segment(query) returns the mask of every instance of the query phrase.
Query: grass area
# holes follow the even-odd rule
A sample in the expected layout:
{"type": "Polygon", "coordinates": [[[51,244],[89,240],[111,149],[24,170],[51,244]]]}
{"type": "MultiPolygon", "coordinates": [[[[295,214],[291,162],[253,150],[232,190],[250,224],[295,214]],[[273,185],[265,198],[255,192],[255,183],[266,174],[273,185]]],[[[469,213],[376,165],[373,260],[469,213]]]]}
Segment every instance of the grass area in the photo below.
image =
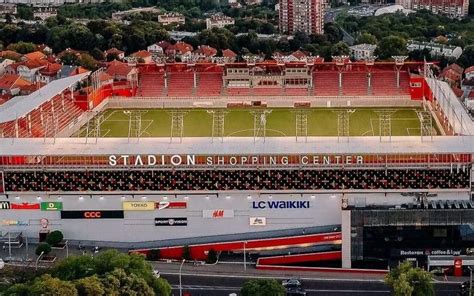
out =
{"type": "MultiPolygon", "coordinates": [[[[337,136],[337,115],[334,111],[339,109],[321,108],[310,108],[308,112],[308,136],[337,136]]],[[[169,137],[171,132],[171,116],[168,109],[147,109],[142,116],[142,137],[169,137]]],[[[277,108],[271,110],[266,119],[267,136],[295,136],[296,124],[296,115],[293,109],[277,108]]],[[[375,108],[357,108],[355,112],[350,115],[350,136],[379,136],[379,120],[375,108]]],[[[253,115],[249,112],[253,109],[227,109],[228,113],[225,116],[225,135],[237,137],[253,136],[253,128],[254,122],[253,115]]],[[[203,109],[190,109],[184,117],[184,137],[212,137],[212,115],[203,109]]],[[[392,114],[392,136],[415,136],[420,135],[420,123],[415,109],[409,108],[401,108],[392,114]]],[[[121,109],[110,109],[102,113],[104,120],[101,125],[100,132],[101,137],[127,137],[129,128],[129,116],[121,109]]],[[[83,136],[87,135],[85,125],[76,135],[83,136]]],[[[95,121],[91,120],[89,128],[91,130],[95,121]]]]}

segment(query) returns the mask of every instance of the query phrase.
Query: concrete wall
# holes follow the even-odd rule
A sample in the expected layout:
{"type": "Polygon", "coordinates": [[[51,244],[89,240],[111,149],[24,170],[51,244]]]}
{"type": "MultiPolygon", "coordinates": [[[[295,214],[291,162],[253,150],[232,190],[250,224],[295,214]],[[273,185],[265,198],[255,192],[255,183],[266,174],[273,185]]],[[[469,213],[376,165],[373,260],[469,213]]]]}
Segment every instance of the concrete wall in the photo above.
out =
{"type": "Polygon", "coordinates": [[[77,240],[100,241],[136,242],[224,235],[230,234],[290,229],[341,224],[341,213],[340,196],[325,194],[306,195],[296,194],[285,194],[259,195],[254,193],[228,194],[192,195],[188,196],[180,195],[123,195],[85,195],[20,195],[0,196],[0,201],[7,201],[17,204],[25,202],[36,203],[51,201],[62,201],[64,210],[122,210],[122,201],[187,201],[187,209],[167,209],[147,211],[124,211],[124,219],[61,219],[60,211],[24,210],[14,209],[0,210],[0,231],[22,231],[32,238],[38,237],[38,233],[41,229],[40,218],[47,218],[49,222],[48,229],[53,230],[60,229],[64,234],[66,239],[77,240]],[[177,218],[186,216],[188,220],[188,226],[155,226],[155,218],[177,218]],[[268,208],[268,202],[277,202],[279,201],[301,201],[310,208],[268,208]],[[226,218],[203,218],[203,210],[217,210],[215,209],[233,210],[234,217],[226,218]],[[266,226],[250,226],[250,217],[261,217],[266,218],[266,226]],[[5,220],[26,221],[30,224],[26,226],[10,225],[5,225],[5,220]],[[253,208],[253,202],[261,202],[265,209],[253,208]]]}

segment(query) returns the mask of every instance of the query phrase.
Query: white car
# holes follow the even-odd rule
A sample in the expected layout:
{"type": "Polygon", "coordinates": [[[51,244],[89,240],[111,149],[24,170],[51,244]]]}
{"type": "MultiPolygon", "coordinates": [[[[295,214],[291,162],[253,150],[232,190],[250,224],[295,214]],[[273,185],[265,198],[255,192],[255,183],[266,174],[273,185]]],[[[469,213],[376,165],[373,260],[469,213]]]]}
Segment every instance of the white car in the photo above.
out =
{"type": "Polygon", "coordinates": [[[160,272],[157,270],[153,270],[153,274],[155,276],[153,277],[160,278],[160,272]]]}
{"type": "Polygon", "coordinates": [[[302,284],[300,280],[296,279],[290,279],[286,280],[283,280],[282,282],[282,286],[288,288],[294,288],[301,287],[302,284]]]}

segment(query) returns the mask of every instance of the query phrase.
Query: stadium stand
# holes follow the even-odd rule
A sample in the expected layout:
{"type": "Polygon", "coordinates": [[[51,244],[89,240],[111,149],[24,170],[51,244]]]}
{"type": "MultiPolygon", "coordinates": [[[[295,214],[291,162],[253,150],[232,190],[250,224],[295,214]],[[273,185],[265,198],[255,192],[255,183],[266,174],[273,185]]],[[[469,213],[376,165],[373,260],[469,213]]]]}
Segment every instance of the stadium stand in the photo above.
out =
{"type": "Polygon", "coordinates": [[[164,96],[164,85],[165,87],[164,78],[164,74],[161,72],[147,72],[140,75],[138,96],[148,97],[159,96],[164,96]]]}
{"type": "Polygon", "coordinates": [[[367,72],[344,72],[342,80],[343,95],[368,96],[368,87],[367,72]]]}
{"type": "Polygon", "coordinates": [[[322,71],[318,72],[313,72],[313,95],[318,96],[335,96],[339,95],[339,73],[334,71],[322,71]]]}
{"type": "Polygon", "coordinates": [[[222,85],[222,73],[212,73],[200,72],[197,76],[198,81],[197,82],[197,89],[196,93],[198,97],[202,97],[209,96],[213,97],[221,95],[222,85]]]}
{"type": "Polygon", "coordinates": [[[179,97],[183,96],[186,97],[193,96],[194,90],[194,72],[170,72],[166,75],[168,75],[168,96],[173,97],[179,97]]]}
{"type": "Polygon", "coordinates": [[[357,170],[223,170],[219,171],[211,170],[146,170],[106,171],[39,171],[5,172],[6,191],[28,192],[33,191],[118,191],[165,191],[178,190],[182,191],[211,190],[313,190],[322,189],[326,190],[357,189],[450,189],[469,188],[469,170],[431,169],[398,169],[380,170],[361,169],[357,170]]]}

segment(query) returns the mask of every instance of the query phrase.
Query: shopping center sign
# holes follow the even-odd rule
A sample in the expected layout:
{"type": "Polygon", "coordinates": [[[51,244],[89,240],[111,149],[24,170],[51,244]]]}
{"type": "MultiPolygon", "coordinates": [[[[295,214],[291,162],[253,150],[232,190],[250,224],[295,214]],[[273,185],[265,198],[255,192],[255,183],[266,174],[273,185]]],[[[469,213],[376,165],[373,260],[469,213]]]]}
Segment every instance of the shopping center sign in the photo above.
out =
{"type": "Polygon", "coordinates": [[[250,206],[254,209],[306,209],[310,208],[310,202],[308,201],[276,201],[273,200],[269,201],[253,201],[250,206]]]}
{"type": "Polygon", "coordinates": [[[110,166],[133,167],[168,166],[185,166],[189,167],[196,166],[253,166],[257,165],[266,166],[287,166],[291,165],[312,166],[335,165],[345,165],[362,164],[364,160],[363,156],[357,155],[264,155],[193,155],[155,155],[109,155],[108,162],[110,166]]]}

